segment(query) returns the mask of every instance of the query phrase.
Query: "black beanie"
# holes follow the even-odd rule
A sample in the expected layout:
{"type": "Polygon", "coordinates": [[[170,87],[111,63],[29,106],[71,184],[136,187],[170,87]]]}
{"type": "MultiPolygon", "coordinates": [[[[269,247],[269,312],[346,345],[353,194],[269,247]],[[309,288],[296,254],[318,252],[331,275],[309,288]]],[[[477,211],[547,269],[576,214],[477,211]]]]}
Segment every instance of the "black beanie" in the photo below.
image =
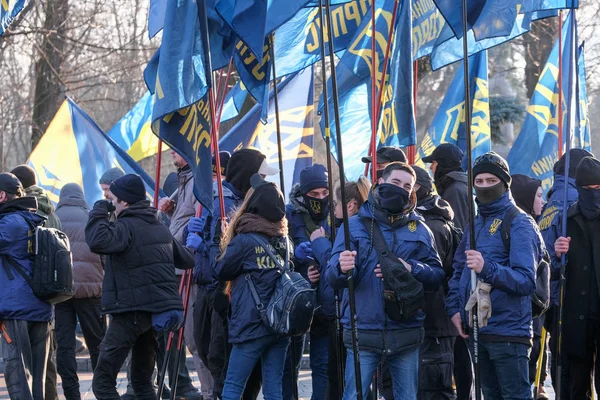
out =
{"type": "Polygon", "coordinates": [[[516,174],[512,176],[511,192],[518,207],[533,217],[533,205],[538,188],[542,186],[542,180],[534,179],[528,176],[520,174],[516,174]]]}
{"type": "Polygon", "coordinates": [[[276,222],[281,221],[284,217],[286,212],[285,201],[282,193],[274,183],[265,181],[260,174],[254,174],[250,179],[252,188],[255,190],[248,201],[246,211],[250,213],[259,215],[272,222],[276,222]]]}
{"type": "Polygon", "coordinates": [[[491,173],[503,181],[507,187],[510,187],[511,183],[510,169],[505,159],[493,151],[490,151],[476,158],[473,167],[473,180],[481,173],[491,173]]]}
{"type": "Polygon", "coordinates": [[[114,196],[115,196],[120,200],[124,201],[130,204],[134,204],[138,202],[146,199],[146,191],[144,183],[140,176],[133,174],[127,174],[117,179],[110,185],[110,190],[114,196]]]}
{"type": "MultiPolygon", "coordinates": [[[[230,153],[226,151],[221,151],[220,153],[219,151],[219,156],[221,175],[224,177],[226,173],[227,167],[228,164],[231,157],[230,153]]],[[[216,167],[216,158],[213,154],[212,161],[212,172],[215,173],[217,172],[216,167]]]]}
{"type": "Polygon", "coordinates": [[[581,160],[578,166],[576,172],[576,184],[578,187],[582,187],[590,185],[600,185],[600,161],[593,157],[586,157],[581,160]]]}
{"type": "Polygon", "coordinates": [[[416,176],[416,183],[418,184],[422,187],[430,191],[430,193],[433,189],[433,181],[428,171],[421,167],[416,165],[411,165],[411,166],[415,172],[416,176]]]}
{"type": "Polygon", "coordinates": [[[26,189],[37,184],[35,172],[33,168],[27,165],[19,165],[10,172],[17,177],[22,184],[23,188],[26,189]]]}
{"type": "MultiPolygon", "coordinates": [[[[586,157],[595,157],[592,153],[580,148],[575,148],[570,150],[569,178],[575,179],[576,175],[577,168],[581,160],[586,157]]],[[[566,153],[554,164],[554,173],[565,176],[566,157],[566,153]]]]}
{"type": "Polygon", "coordinates": [[[256,149],[244,148],[233,153],[229,161],[226,172],[226,181],[230,183],[235,188],[244,194],[251,188],[250,180],[251,176],[258,172],[266,156],[256,149]]]}

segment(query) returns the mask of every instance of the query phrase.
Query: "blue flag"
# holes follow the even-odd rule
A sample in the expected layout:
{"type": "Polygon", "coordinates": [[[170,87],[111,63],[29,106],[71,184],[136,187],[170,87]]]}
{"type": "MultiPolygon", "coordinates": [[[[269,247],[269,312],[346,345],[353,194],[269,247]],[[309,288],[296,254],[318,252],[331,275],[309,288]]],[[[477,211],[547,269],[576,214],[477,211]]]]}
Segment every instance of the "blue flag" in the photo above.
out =
{"type": "MultiPolygon", "coordinates": [[[[293,184],[299,182],[299,174],[304,167],[312,165],[313,155],[314,112],[313,77],[313,68],[307,69],[287,78],[278,88],[278,94],[280,113],[280,119],[284,166],[284,177],[286,189],[283,195],[287,195],[293,184]]],[[[278,165],[277,133],[274,115],[275,111],[274,101],[272,99],[269,104],[269,124],[263,125],[260,121],[261,106],[257,105],[220,140],[219,145],[220,150],[226,150],[232,153],[240,148],[251,147],[257,148],[267,156],[267,161],[272,165],[278,165]]],[[[279,185],[279,175],[266,177],[279,185]]]]}
{"type": "Polygon", "coordinates": [[[262,58],[264,43],[269,34],[282,25],[296,14],[309,0],[219,0],[216,5],[216,9],[223,19],[232,29],[248,48],[251,53],[257,58],[262,58]]]}
{"type": "Polygon", "coordinates": [[[529,0],[524,2],[522,7],[521,12],[526,12],[548,10],[554,10],[572,8],[579,8],[579,0],[529,0]]]}
{"type": "MultiPolygon", "coordinates": [[[[339,100],[345,166],[347,179],[355,179],[362,171],[365,165],[361,163],[361,156],[366,155],[371,136],[371,42],[371,19],[369,15],[362,23],[355,37],[336,67],[338,78],[339,100]]],[[[410,3],[404,0],[398,10],[390,57],[390,64],[387,71],[389,75],[385,77],[384,97],[378,123],[378,137],[377,146],[406,146],[416,143],[413,111],[412,78],[412,59],[405,54],[411,54],[411,24],[410,3]]],[[[386,0],[377,11],[376,25],[377,37],[377,87],[381,87],[383,63],[394,3],[394,0],[386,0]]],[[[331,111],[330,125],[332,154],[337,158],[336,129],[331,111]]],[[[321,124],[321,132],[326,134],[323,118],[321,124]]],[[[334,109],[331,97],[328,102],[330,110],[334,109]]],[[[331,81],[328,81],[329,94],[332,94],[331,81]]],[[[320,112],[324,104],[322,97],[319,106],[320,112]]]]}
{"type": "MultiPolygon", "coordinates": [[[[461,63],[435,116],[418,150],[416,162],[421,164],[421,159],[431,154],[436,147],[443,143],[452,143],[460,147],[466,155],[465,101],[464,90],[464,70],[461,63]]],[[[472,121],[471,130],[473,159],[489,151],[491,146],[490,135],[490,120],[488,82],[487,51],[483,51],[469,58],[469,68],[470,96],[472,103],[472,121]]],[[[466,168],[466,156],[462,166],[466,168]]]]}
{"type": "MultiPolygon", "coordinates": [[[[270,51],[270,41],[266,39],[263,51],[263,57],[259,60],[242,41],[238,41],[234,50],[234,63],[239,74],[241,80],[248,91],[259,104],[264,105],[268,105],[269,91],[269,84],[271,80],[272,70],[270,51]]],[[[266,123],[268,114],[267,107],[263,107],[261,117],[262,121],[266,123]]]]}
{"type": "Polygon", "coordinates": [[[233,88],[228,92],[226,96],[223,104],[223,108],[221,112],[221,122],[229,120],[234,118],[238,116],[240,111],[247,96],[248,92],[245,86],[240,79],[233,88]]]}
{"type": "Polygon", "coordinates": [[[194,194],[207,211],[212,213],[213,196],[212,191],[212,166],[210,124],[209,94],[211,73],[207,64],[207,38],[204,37],[202,24],[205,18],[205,1],[177,0],[168,3],[165,18],[162,41],[158,55],[150,62],[149,71],[156,70],[154,82],[154,105],[152,113],[152,130],[162,140],[181,155],[192,169],[194,176],[194,194]]]}
{"type": "Polygon", "coordinates": [[[140,175],[145,184],[148,199],[152,201],[154,194],[154,182],[143,169],[103,132],[89,116],[70,99],[66,99],[62,105],[36,147],[31,154],[28,163],[36,172],[38,185],[47,191],[52,203],[58,203],[60,191],[65,184],[72,183],[77,183],[83,188],[87,203],[91,206],[96,201],[102,199],[103,194],[99,184],[99,180],[103,173],[112,167],[117,167],[125,172],[140,175]]]}
{"type": "MultiPolygon", "coordinates": [[[[546,192],[550,189],[553,183],[553,167],[558,158],[558,50],[558,40],[551,52],[546,64],[540,75],[538,83],[532,96],[522,128],[509,153],[507,159],[512,173],[523,174],[542,180],[542,189],[546,192]]],[[[562,105],[563,117],[563,147],[569,135],[569,119],[573,115],[569,106],[572,101],[571,97],[574,91],[569,82],[575,82],[571,74],[576,72],[574,67],[576,27],[571,12],[563,24],[562,86],[563,98],[562,105]]]]}
{"type": "Polygon", "coordinates": [[[578,68],[579,80],[578,91],[579,123],[575,128],[574,147],[583,148],[591,152],[591,137],[588,113],[588,107],[586,83],[585,61],[584,52],[584,43],[578,49],[579,56],[578,57],[578,68]]]}
{"type": "Polygon", "coordinates": [[[0,3],[0,36],[3,34],[13,20],[19,13],[23,8],[26,0],[2,0],[0,3]]]}

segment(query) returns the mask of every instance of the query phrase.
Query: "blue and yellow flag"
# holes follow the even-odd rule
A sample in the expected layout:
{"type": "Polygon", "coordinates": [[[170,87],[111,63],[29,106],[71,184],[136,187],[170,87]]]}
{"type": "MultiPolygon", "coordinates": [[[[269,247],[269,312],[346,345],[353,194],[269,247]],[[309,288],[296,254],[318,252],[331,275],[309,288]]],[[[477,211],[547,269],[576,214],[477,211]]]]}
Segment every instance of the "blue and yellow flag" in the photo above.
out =
{"type": "Polygon", "coordinates": [[[159,52],[153,59],[146,72],[146,80],[154,94],[154,105],[152,113],[152,130],[155,134],[183,157],[193,170],[195,196],[208,212],[212,213],[213,196],[212,191],[212,168],[209,97],[211,71],[208,67],[208,44],[201,24],[204,23],[206,9],[204,1],[186,0],[179,0],[168,3],[165,15],[162,42],[159,52]]]}
{"type": "MultiPolygon", "coordinates": [[[[550,189],[553,183],[553,167],[558,158],[558,60],[559,50],[557,41],[540,76],[528,108],[526,117],[519,135],[515,141],[507,158],[512,173],[524,174],[542,180],[542,189],[546,192],[550,189]]],[[[576,48],[576,22],[573,17],[573,13],[569,13],[563,25],[562,85],[563,99],[562,103],[563,123],[563,148],[569,135],[570,118],[574,122],[573,131],[581,122],[576,120],[572,107],[573,95],[577,96],[577,89],[573,90],[575,83],[577,70],[575,66],[576,48]]],[[[581,105],[581,98],[575,103],[581,105]]],[[[587,116],[587,109],[582,114],[587,116]]],[[[587,143],[589,149],[589,139],[587,143]]]]}
{"type": "MultiPolygon", "coordinates": [[[[464,92],[464,70],[461,63],[435,116],[426,134],[421,142],[416,159],[416,164],[422,164],[421,159],[431,154],[438,145],[444,143],[452,143],[460,147],[466,155],[465,97],[464,92]]],[[[491,147],[490,134],[490,122],[487,57],[487,51],[483,51],[469,58],[469,68],[470,96],[472,103],[472,120],[471,131],[473,155],[473,160],[478,156],[489,151],[491,147]]],[[[463,167],[466,167],[466,156],[463,161],[463,167]]]]}
{"type": "Polygon", "coordinates": [[[248,92],[245,86],[240,79],[236,84],[227,94],[224,101],[222,106],[221,117],[220,121],[223,122],[234,118],[238,116],[240,111],[247,96],[248,92]]]}
{"type": "Polygon", "coordinates": [[[578,8],[579,6],[579,0],[528,0],[523,3],[522,11],[525,12],[547,10],[552,10],[578,8]]]}
{"type": "MultiPolygon", "coordinates": [[[[152,115],[152,111],[154,104],[154,97],[148,92],[137,103],[122,119],[115,124],[107,134],[119,147],[125,151],[137,162],[147,157],[155,155],[158,150],[158,139],[153,133],[151,129],[152,115]]],[[[163,150],[169,149],[167,146],[163,146],[163,150]]]]}
{"type": "MultiPolygon", "coordinates": [[[[340,121],[342,131],[345,172],[348,179],[355,179],[365,168],[360,159],[367,153],[372,132],[371,97],[371,19],[369,14],[362,23],[356,35],[336,67],[338,79],[340,121]]],[[[416,143],[413,110],[412,79],[412,59],[405,54],[411,54],[411,18],[409,1],[403,1],[398,9],[387,75],[383,80],[385,83],[383,101],[378,121],[378,137],[377,146],[396,146],[403,147],[416,143]]],[[[384,57],[391,24],[394,0],[386,0],[376,11],[376,74],[378,88],[381,87],[384,57]]],[[[332,117],[330,121],[332,155],[337,158],[336,128],[332,117]]],[[[322,119],[321,124],[322,134],[326,134],[327,130],[322,119]]],[[[330,110],[334,110],[331,96],[328,100],[330,110]]],[[[325,103],[322,97],[319,104],[320,112],[325,103]]],[[[332,94],[331,81],[328,81],[329,94],[332,94]]]]}
{"type": "Polygon", "coordinates": [[[84,190],[86,200],[90,206],[96,201],[102,199],[102,191],[99,185],[99,180],[103,173],[114,166],[121,169],[126,173],[140,174],[145,184],[148,199],[152,200],[154,193],[154,182],[147,173],[112,140],[103,132],[89,116],[70,99],[65,100],[36,147],[31,154],[28,163],[36,172],[38,185],[47,191],[52,202],[56,204],[59,198],[60,191],[65,184],[72,183],[78,183],[84,190]]]}
{"type": "MultiPolygon", "coordinates": [[[[233,57],[236,69],[244,86],[257,102],[262,105],[267,105],[269,97],[269,84],[271,80],[272,72],[270,49],[271,44],[270,40],[265,40],[263,50],[262,58],[258,59],[250,50],[249,48],[243,41],[239,40],[236,44],[233,57]]],[[[262,107],[261,119],[266,124],[268,113],[268,107],[262,107]]]]}
{"type": "Polygon", "coordinates": [[[26,0],[0,0],[0,36],[3,34],[13,20],[19,13],[23,8],[26,0]]]}
{"type": "Polygon", "coordinates": [[[578,93],[577,97],[579,110],[579,123],[575,126],[574,141],[574,147],[579,148],[583,148],[591,152],[591,139],[590,126],[588,114],[588,107],[586,83],[586,76],[584,50],[584,43],[578,48],[578,72],[579,78],[578,93]]]}
{"type": "MultiPolygon", "coordinates": [[[[313,154],[314,113],[313,76],[313,68],[307,69],[287,78],[278,88],[278,96],[280,112],[280,121],[286,191],[285,196],[293,184],[298,182],[300,172],[303,168],[312,164],[313,154]]],[[[257,148],[267,156],[267,161],[272,165],[278,165],[277,129],[274,116],[275,112],[274,100],[270,100],[269,105],[269,124],[263,125],[260,121],[261,106],[257,105],[220,140],[219,149],[231,152],[247,147],[257,148]]],[[[279,185],[279,174],[267,178],[279,185]]]]}

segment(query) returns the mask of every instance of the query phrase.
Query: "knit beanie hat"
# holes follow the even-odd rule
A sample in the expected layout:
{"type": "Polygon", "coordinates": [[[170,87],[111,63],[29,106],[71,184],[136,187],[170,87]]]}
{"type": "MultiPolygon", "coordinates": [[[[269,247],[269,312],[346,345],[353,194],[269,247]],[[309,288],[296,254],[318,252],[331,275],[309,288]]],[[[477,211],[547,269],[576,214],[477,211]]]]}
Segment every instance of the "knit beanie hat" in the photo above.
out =
{"type": "Polygon", "coordinates": [[[146,199],[146,191],[144,183],[140,176],[133,174],[127,174],[115,180],[110,186],[110,190],[117,198],[130,204],[134,204],[138,202],[146,199]]]}
{"type": "Polygon", "coordinates": [[[10,173],[0,173],[0,191],[2,191],[10,194],[14,194],[21,193],[23,196],[23,186],[21,182],[14,174],[10,173]]]}
{"type": "Polygon", "coordinates": [[[423,168],[419,166],[413,165],[411,165],[411,166],[415,172],[416,176],[416,183],[423,187],[431,192],[433,189],[433,180],[430,175],[428,171],[423,168]]]}
{"type": "Polygon", "coordinates": [[[124,172],[120,169],[116,167],[110,169],[105,172],[104,172],[99,181],[99,184],[111,185],[114,181],[123,176],[124,176],[124,172]]]}
{"type": "Polygon", "coordinates": [[[328,188],[328,173],[326,169],[323,165],[319,164],[315,164],[304,168],[300,173],[300,189],[302,194],[305,195],[309,192],[315,189],[320,188],[328,188]]]}
{"type": "Polygon", "coordinates": [[[26,189],[37,184],[35,170],[31,167],[27,165],[19,165],[10,172],[17,177],[22,184],[24,189],[26,189]]]}
{"type": "Polygon", "coordinates": [[[542,184],[542,180],[534,179],[528,176],[520,174],[512,175],[511,193],[518,207],[533,217],[533,208],[535,197],[538,189],[542,184]]]}
{"type": "Polygon", "coordinates": [[[283,220],[286,210],[284,196],[275,184],[264,180],[260,174],[254,174],[251,178],[251,184],[254,191],[247,204],[247,212],[259,215],[272,222],[277,222],[283,220]]]}
{"type": "Polygon", "coordinates": [[[481,173],[491,173],[503,181],[508,188],[511,184],[510,170],[506,160],[496,153],[492,151],[490,151],[476,158],[473,167],[473,180],[481,173]]]}
{"type": "Polygon", "coordinates": [[[576,170],[576,184],[578,187],[582,187],[590,185],[600,185],[600,161],[593,157],[586,157],[581,160],[576,170]]]}
{"type": "Polygon", "coordinates": [[[244,194],[251,188],[250,180],[251,176],[259,172],[261,166],[266,158],[266,156],[258,150],[249,148],[243,148],[233,153],[226,168],[226,181],[230,183],[235,188],[244,194]]]}
{"type": "MultiPolygon", "coordinates": [[[[592,153],[580,148],[575,148],[570,150],[569,177],[574,179],[576,176],[578,166],[581,160],[586,157],[595,157],[592,153]]],[[[565,175],[566,157],[566,153],[554,164],[554,173],[561,175],[565,175]]]]}

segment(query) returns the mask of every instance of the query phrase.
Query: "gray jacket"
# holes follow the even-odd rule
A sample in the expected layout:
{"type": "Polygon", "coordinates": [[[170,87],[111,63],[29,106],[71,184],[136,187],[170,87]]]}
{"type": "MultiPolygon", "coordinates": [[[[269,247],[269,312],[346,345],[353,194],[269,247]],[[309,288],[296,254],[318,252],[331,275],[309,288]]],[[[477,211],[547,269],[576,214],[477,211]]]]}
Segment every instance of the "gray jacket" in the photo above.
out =
{"type": "Polygon", "coordinates": [[[100,256],[91,252],[85,240],[85,229],[88,219],[89,207],[85,200],[84,193],[80,186],[74,183],[71,183],[64,186],[60,193],[59,202],[56,210],[56,214],[59,218],[61,222],[63,231],[69,238],[73,260],[73,271],[75,287],[75,298],[100,298],[102,293],[102,285],[104,274],[103,262],[100,256]]]}
{"type": "Polygon", "coordinates": [[[194,184],[192,171],[189,167],[185,167],[178,171],[178,189],[177,196],[175,200],[175,207],[173,212],[168,214],[171,222],[169,228],[174,238],[184,245],[187,239],[182,234],[189,222],[190,218],[195,216],[197,206],[199,204],[193,193],[194,184]]]}

